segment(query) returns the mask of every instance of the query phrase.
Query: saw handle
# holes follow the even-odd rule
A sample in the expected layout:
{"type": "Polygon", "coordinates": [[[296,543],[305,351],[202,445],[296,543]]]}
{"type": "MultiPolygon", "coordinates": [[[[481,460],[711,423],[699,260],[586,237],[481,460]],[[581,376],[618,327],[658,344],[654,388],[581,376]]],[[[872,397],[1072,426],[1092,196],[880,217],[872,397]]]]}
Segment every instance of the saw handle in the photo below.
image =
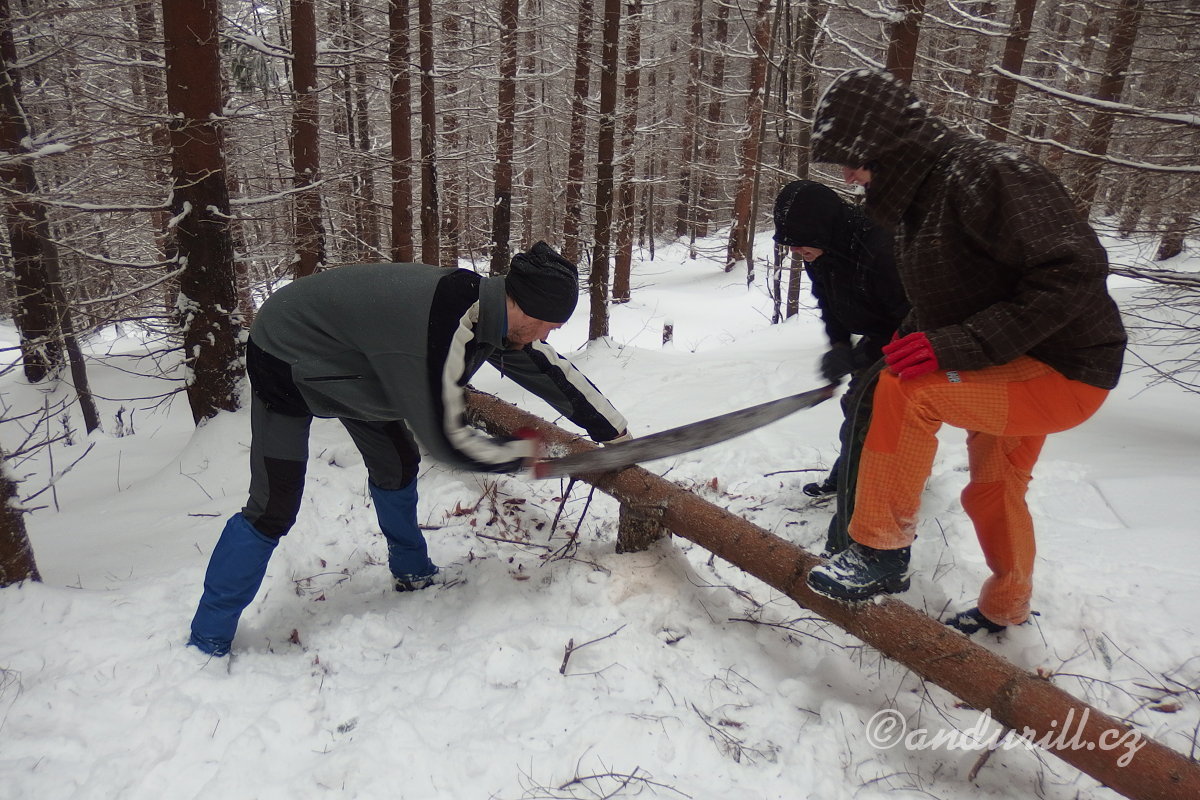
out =
{"type": "Polygon", "coordinates": [[[523,469],[528,475],[535,479],[545,478],[545,466],[546,462],[544,458],[546,451],[545,437],[536,429],[528,427],[523,427],[514,431],[514,435],[520,439],[530,442],[530,454],[526,458],[523,469]]]}

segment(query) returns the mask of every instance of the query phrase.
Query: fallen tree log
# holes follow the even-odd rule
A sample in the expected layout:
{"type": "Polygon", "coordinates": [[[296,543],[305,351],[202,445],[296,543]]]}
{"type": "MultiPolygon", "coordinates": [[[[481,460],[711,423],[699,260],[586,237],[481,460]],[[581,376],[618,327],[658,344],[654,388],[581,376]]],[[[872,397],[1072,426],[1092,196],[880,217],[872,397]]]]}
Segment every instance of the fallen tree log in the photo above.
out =
{"type": "MultiPolygon", "coordinates": [[[[860,604],[840,603],[812,592],[804,582],[809,570],[822,559],[637,466],[617,472],[579,477],[626,504],[661,509],[661,524],[747,572],[980,711],[1121,794],[1134,800],[1195,800],[1200,797],[1200,765],[1061,690],[1044,677],[1025,671],[895,598],[860,604]],[[1129,750],[1118,744],[1132,742],[1142,745],[1126,763],[1119,763],[1129,750]]],[[[468,410],[473,422],[495,434],[510,434],[523,427],[538,430],[548,443],[565,452],[576,452],[596,446],[487,393],[470,391],[468,410]]]]}

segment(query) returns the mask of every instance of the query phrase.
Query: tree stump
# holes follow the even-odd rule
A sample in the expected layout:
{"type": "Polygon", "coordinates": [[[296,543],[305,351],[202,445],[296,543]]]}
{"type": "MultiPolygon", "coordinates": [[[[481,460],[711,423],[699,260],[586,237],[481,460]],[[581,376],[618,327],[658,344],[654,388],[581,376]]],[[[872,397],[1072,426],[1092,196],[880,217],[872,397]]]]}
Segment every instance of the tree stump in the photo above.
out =
{"type": "Polygon", "coordinates": [[[671,533],[662,523],[664,507],[660,505],[634,505],[623,502],[619,508],[619,520],[616,553],[644,552],[655,542],[671,533]]]}

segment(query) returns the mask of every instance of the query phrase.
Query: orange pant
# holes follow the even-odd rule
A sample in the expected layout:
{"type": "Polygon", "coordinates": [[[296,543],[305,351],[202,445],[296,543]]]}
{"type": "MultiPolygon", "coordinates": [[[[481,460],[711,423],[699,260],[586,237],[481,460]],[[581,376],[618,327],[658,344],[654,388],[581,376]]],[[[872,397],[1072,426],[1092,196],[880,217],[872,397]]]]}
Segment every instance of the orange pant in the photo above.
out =
{"type": "Polygon", "coordinates": [[[875,394],[873,416],[862,454],[855,507],[848,531],[856,542],[883,550],[909,546],[914,539],[921,494],[930,472],[937,447],[936,433],[944,422],[967,430],[970,481],[962,494],[962,503],[975,528],[992,576],[983,584],[978,607],[987,618],[999,624],[1019,624],[1029,617],[1035,550],[1033,524],[1024,499],[1031,474],[1047,434],[1075,427],[1095,413],[1109,392],[1065,377],[1032,357],[1022,357],[1008,364],[971,371],[940,371],[903,382],[886,370],[881,376],[875,394]]]}

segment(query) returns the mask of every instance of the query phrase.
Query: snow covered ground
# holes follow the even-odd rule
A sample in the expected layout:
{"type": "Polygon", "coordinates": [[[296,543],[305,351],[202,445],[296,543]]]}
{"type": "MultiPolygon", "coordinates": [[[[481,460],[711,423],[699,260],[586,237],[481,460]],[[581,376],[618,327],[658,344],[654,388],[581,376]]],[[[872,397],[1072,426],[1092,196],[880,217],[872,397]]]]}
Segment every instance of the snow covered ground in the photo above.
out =
{"type": "MultiPolygon", "coordinates": [[[[360,457],[336,421],[315,423],[307,493],[298,525],[276,552],[260,595],[243,618],[232,660],[210,661],[183,645],[210,551],[226,517],[242,505],[247,479],[248,413],[225,414],[195,431],[185,399],[143,401],[165,389],[136,337],[111,334],[88,345],[106,432],[85,438],[73,416],[73,442],[13,465],[24,499],[70,468],[26,505],[37,509],[26,518],[43,581],[0,590],[0,798],[410,798],[890,798],[1110,798],[1116,795],[1051,756],[1019,747],[996,752],[972,782],[979,747],[889,747],[872,739],[872,720],[882,710],[898,710],[911,732],[979,732],[981,715],[693,544],[674,538],[641,555],[615,555],[616,502],[579,484],[563,499],[564,484],[451,472],[426,461],[419,505],[434,555],[452,582],[414,595],[392,593],[360,457]],[[578,550],[563,549],[578,530],[578,550]]],[[[1041,545],[1033,624],[980,642],[1023,667],[1054,673],[1056,683],[1179,751],[1195,754],[1200,711],[1200,547],[1200,399],[1132,370],[1093,420],[1048,441],[1029,494],[1041,545]]],[[[649,433],[814,386],[824,333],[813,309],[773,327],[765,289],[672,245],[636,265],[633,302],[612,309],[612,339],[587,346],[584,313],[551,338],[623,409],[635,434],[649,433]],[[675,343],[661,346],[663,322],[674,323],[675,343]]],[[[647,466],[801,546],[820,549],[830,508],[800,493],[834,458],[839,409],[832,401],[729,443],[647,466]]],[[[966,480],[963,433],[948,428],[926,495],[909,603],[936,616],[972,605],[987,570],[957,497],[966,480]]],[[[64,396],[27,385],[15,369],[0,378],[1,440],[11,449],[23,439],[21,414],[64,396]]],[[[474,384],[544,415],[552,411],[485,367],[474,384]]],[[[0,346],[15,343],[11,326],[0,328],[0,346]]],[[[1128,282],[1113,282],[1119,298],[1133,292],[1128,282]]]]}

